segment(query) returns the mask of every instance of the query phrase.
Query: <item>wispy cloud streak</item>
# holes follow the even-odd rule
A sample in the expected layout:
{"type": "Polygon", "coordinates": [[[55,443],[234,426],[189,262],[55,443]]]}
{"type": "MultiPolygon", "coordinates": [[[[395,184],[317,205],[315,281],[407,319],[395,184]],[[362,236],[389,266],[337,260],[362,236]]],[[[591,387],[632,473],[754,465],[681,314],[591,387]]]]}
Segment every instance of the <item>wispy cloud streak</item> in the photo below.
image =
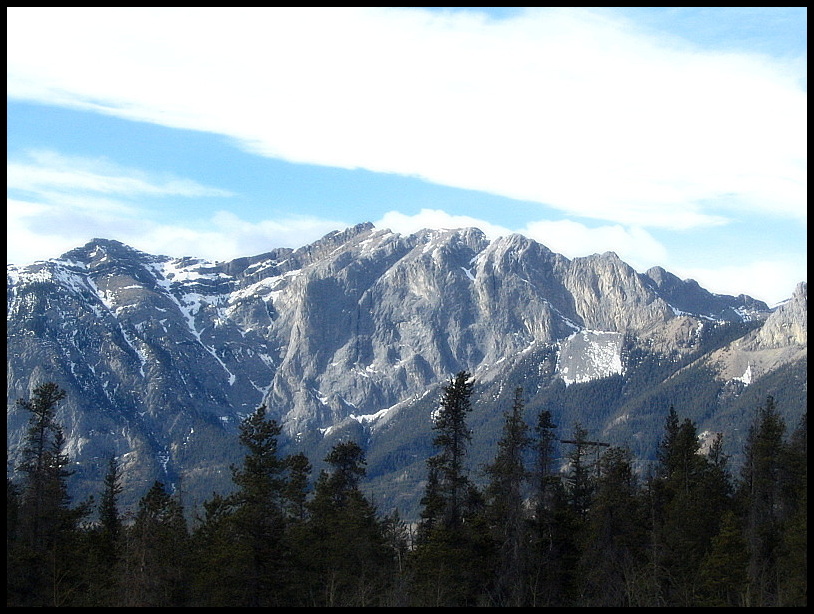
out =
{"type": "Polygon", "coordinates": [[[7,189],[43,195],[88,193],[93,194],[109,194],[124,197],[151,196],[214,197],[225,197],[233,195],[228,191],[205,186],[191,180],[165,176],[152,176],[139,170],[127,168],[103,160],[64,155],[51,151],[40,150],[28,152],[27,160],[7,162],[7,189]]]}

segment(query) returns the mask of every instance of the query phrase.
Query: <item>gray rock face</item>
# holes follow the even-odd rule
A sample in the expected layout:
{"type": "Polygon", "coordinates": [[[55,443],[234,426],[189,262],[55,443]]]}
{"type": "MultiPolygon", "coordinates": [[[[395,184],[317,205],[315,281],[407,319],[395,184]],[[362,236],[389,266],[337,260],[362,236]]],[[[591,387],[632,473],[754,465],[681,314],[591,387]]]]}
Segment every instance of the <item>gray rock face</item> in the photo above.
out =
{"type": "Polygon", "coordinates": [[[459,370],[494,375],[525,352],[566,343],[566,352],[584,380],[619,371],[622,335],[640,338],[668,329],[671,321],[725,317],[766,321],[759,343],[805,343],[805,285],[773,315],[765,304],[747,297],[721,297],[655,268],[641,276],[611,253],[570,260],[519,234],[488,241],[478,229],[421,232],[405,237],[364,224],[328,235],[311,245],[218,263],[145,254],[112,240],[97,239],[54,260],[7,269],[8,448],[12,462],[25,434],[25,419],[13,403],[44,381],[54,381],[69,392],[60,413],[80,482],[95,483],[111,454],[119,457],[134,484],[160,479],[180,487],[210,493],[229,481],[228,465],[236,459],[236,428],[242,417],[264,402],[292,439],[311,437],[354,417],[368,416],[418,397],[459,370]],[[603,354],[596,364],[580,359],[580,350],[599,340],[603,354]],[[573,334],[592,334],[580,346],[573,334]]]}
{"type": "Polygon", "coordinates": [[[766,319],[762,326],[707,357],[708,362],[715,364],[722,378],[745,382],[749,382],[758,377],[776,370],[782,366],[807,357],[807,283],[801,282],[795,289],[791,299],[778,306],[766,319]]]}
{"type": "Polygon", "coordinates": [[[807,283],[801,281],[795,289],[791,299],[782,304],[768,317],[756,336],[756,346],[764,348],[779,348],[791,346],[807,347],[807,283]]]}

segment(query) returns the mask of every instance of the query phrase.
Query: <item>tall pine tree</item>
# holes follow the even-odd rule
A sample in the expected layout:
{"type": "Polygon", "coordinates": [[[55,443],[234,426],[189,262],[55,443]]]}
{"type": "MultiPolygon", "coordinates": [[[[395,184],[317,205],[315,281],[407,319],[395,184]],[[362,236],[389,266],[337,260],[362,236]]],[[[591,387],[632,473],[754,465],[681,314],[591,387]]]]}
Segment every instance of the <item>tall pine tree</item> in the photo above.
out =
{"type": "Polygon", "coordinates": [[[721,450],[721,438],[715,438],[709,455],[703,454],[696,426],[689,418],[681,421],[671,406],[665,425],[665,434],[659,448],[657,474],[650,484],[653,549],[651,547],[652,567],[656,572],[656,584],[659,588],[659,598],[669,605],[689,607],[699,604],[701,580],[699,576],[702,562],[709,550],[714,537],[719,534],[724,513],[731,507],[730,487],[726,471],[726,459],[721,450]]]}
{"type": "Polygon", "coordinates": [[[529,524],[524,509],[524,496],[528,475],[524,462],[525,453],[531,442],[523,415],[524,407],[521,388],[517,387],[511,412],[506,412],[502,439],[498,443],[498,450],[494,461],[485,468],[490,480],[486,493],[487,511],[489,524],[498,549],[495,573],[495,583],[492,600],[499,606],[519,606],[524,604],[526,599],[526,547],[529,537],[529,524]]]}
{"type": "Polygon", "coordinates": [[[248,450],[242,466],[233,470],[233,480],[237,488],[233,496],[236,509],[234,518],[243,556],[243,568],[248,586],[246,592],[247,606],[254,607],[281,605],[288,599],[284,583],[285,575],[281,572],[287,557],[285,542],[285,500],[286,482],[285,477],[286,463],[278,455],[278,438],[282,430],[275,420],[267,418],[266,406],[260,406],[256,411],[245,419],[240,427],[240,443],[248,450]]]}
{"type": "Polygon", "coordinates": [[[123,525],[117,502],[123,490],[121,483],[122,474],[120,466],[114,455],[108,459],[108,467],[104,477],[103,488],[98,507],[98,523],[86,531],[87,549],[85,567],[86,586],[83,605],[94,607],[112,607],[118,605],[121,593],[121,572],[123,541],[123,525]]]}
{"type": "Polygon", "coordinates": [[[241,422],[239,441],[246,451],[242,464],[231,468],[235,491],[228,497],[215,496],[205,507],[206,515],[195,532],[195,556],[198,560],[210,558],[219,561],[217,570],[205,564],[198,565],[195,571],[196,601],[199,605],[253,607],[290,605],[292,578],[291,559],[286,537],[289,485],[286,478],[287,462],[278,455],[278,440],[281,430],[276,421],[268,417],[266,407],[261,405],[241,422]]]}
{"type": "Polygon", "coordinates": [[[578,518],[569,505],[566,492],[556,464],[557,437],[555,425],[550,411],[544,409],[539,412],[535,429],[536,440],[534,445],[536,462],[534,497],[534,538],[531,543],[528,570],[529,603],[534,606],[558,606],[570,604],[573,592],[573,583],[578,555],[577,534],[578,518]]]}
{"type": "Polygon", "coordinates": [[[573,439],[568,441],[573,447],[568,454],[569,470],[566,479],[567,490],[572,508],[580,519],[584,520],[591,505],[595,487],[595,462],[599,459],[592,459],[593,449],[588,439],[588,432],[578,423],[574,425],[573,439]]]}
{"type": "Polygon", "coordinates": [[[78,563],[79,543],[78,524],[88,514],[89,502],[73,508],[68,494],[67,481],[72,472],[68,470],[69,458],[63,451],[65,444],[63,429],[56,419],[57,406],[67,395],[57,384],[50,382],[35,387],[30,400],[17,400],[18,406],[30,413],[29,427],[21,462],[18,467],[23,476],[19,497],[14,496],[12,501],[20,503],[12,511],[17,517],[13,539],[7,555],[9,567],[6,604],[22,606],[59,606],[72,605],[78,593],[77,588],[81,581],[81,567],[78,563]]]}
{"type": "Polygon", "coordinates": [[[476,604],[482,587],[488,580],[493,554],[488,529],[483,523],[483,497],[468,477],[465,462],[471,437],[466,421],[467,414],[472,410],[471,397],[474,386],[469,373],[461,371],[444,387],[440,407],[435,417],[433,428],[437,433],[432,442],[440,451],[428,460],[428,478],[421,521],[418,528],[417,545],[412,557],[413,583],[415,605],[432,606],[463,606],[476,604]]]}
{"type": "Polygon", "coordinates": [[[132,607],[176,607],[188,605],[189,597],[189,536],[182,504],[166,490],[163,483],[156,481],[139,502],[133,524],[127,529],[124,562],[121,605],[132,607]]]}
{"type": "Polygon", "coordinates": [[[580,601],[582,605],[605,607],[629,607],[639,605],[638,581],[647,539],[643,509],[638,493],[638,484],[632,466],[632,455],[628,450],[611,446],[600,459],[601,471],[597,480],[595,496],[587,515],[579,575],[580,601]]]}
{"type": "Polygon", "coordinates": [[[750,589],[748,606],[778,606],[778,556],[782,538],[781,523],[783,439],[785,424],[775,405],[773,397],[769,396],[760,408],[748,435],[745,450],[746,457],[741,474],[741,497],[746,503],[746,537],[749,554],[748,580],[750,589]]]}
{"type": "Polygon", "coordinates": [[[461,525],[465,516],[472,486],[465,465],[471,434],[466,422],[467,416],[472,410],[471,397],[474,384],[469,373],[463,371],[458,373],[444,389],[440,409],[437,414],[433,427],[436,432],[433,443],[440,451],[427,462],[436,470],[441,497],[444,503],[442,519],[442,525],[447,529],[455,529],[461,525]]]}
{"type": "Polygon", "coordinates": [[[384,524],[377,516],[375,508],[359,490],[359,481],[366,474],[364,452],[357,443],[350,441],[336,444],[325,459],[331,469],[321,472],[316,485],[313,500],[309,502],[310,518],[307,524],[308,532],[307,567],[309,582],[306,605],[328,607],[336,606],[359,607],[385,605],[388,597],[390,584],[395,580],[395,555],[385,535],[384,524]]]}

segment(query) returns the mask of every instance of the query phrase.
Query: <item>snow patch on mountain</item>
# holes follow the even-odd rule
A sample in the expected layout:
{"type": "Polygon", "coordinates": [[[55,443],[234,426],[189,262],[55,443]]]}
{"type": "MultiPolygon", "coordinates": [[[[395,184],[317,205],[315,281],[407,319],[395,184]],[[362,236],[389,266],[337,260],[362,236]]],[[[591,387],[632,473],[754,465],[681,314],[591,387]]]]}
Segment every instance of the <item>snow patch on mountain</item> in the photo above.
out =
{"type": "Polygon", "coordinates": [[[563,380],[566,385],[591,381],[597,379],[623,373],[623,369],[621,353],[624,334],[615,332],[588,330],[582,330],[573,334],[561,342],[557,357],[556,374],[563,380]]]}
{"type": "Polygon", "coordinates": [[[739,381],[748,386],[752,381],[752,373],[751,364],[749,364],[746,369],[746,370],[742,376],[734,378],[735,380],[739,381]]]}

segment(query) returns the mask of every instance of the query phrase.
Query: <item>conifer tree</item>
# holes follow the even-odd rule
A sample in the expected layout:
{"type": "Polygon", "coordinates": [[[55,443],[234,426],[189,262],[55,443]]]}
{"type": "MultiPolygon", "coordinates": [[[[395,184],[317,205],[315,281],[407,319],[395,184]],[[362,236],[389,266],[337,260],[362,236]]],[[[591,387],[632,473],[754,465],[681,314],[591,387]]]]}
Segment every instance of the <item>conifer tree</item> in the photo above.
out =
{"type": "Polygon", "coordinates": [[[239,441],[247,452],[241,467],[233,467],[233,481],[237,487],[231,498],[234,509],[233,520],[236,540],[233,549],[232,571],[243,576],[245,601],[242,606],[259,607],[287,604],[289,597],[286,576],[283,572],[289,559],[285,539],[286,522],[285,515],[285,497],[287,485],[285,477],[286,462],[278,456],[278,438],[282,430],[275,420],[267,418],[266,406],[260,406],[241,423],[239,441]]]}
{"type": "Polygon", "coordinates": [[[437,531],[441,530],[446,506],[441,489],[439,475],[439,469],[436,463],[427,461],[428,473],[424,494],[420,501],[422,507],[421,514],[421,520],[419,524],[416,539],[419,546],[427,542],[437,531]]]}
{"type": "Polygon", "coordinates": [[[466,424],[467,414],[472,411],[471,396],[474,384],[469,373],[462,371],[457,374],[444,389],[440,408],[432,428],[437,432],[432,442],[440,451],[427,462],[437,470],[439,491],[444,503],[442,523],[445,528],[454,529],[461,525],[467,511],[466,506],[472,486],[465,469],[465,462],[471,437],[471,433],[466,424]]]}
{"type": "Polygon", "coordinates": [[[418,529],[417,547],[411,556],[415,605],[436,606],[455,606],[474,605],[489,579],[494,557],[492,540],[482,512],[484,507],[483,496],[470,480],[465,465],[471,434],[466,423],[467,414],[472,411],[471,398],[474,385],[468,372],[462,371],[455,375],[443,389],[441,404],[435,416],[433,428],[436,432],[433,442],[439,451],[427,461],[428,479],[423,501],[424,507],[418,529]]]}
{"type": "Polygon", "coordinates": [[[553,423],[551,412],[547,410],[541,410],[535,427],[536,441],[535,445],[536,455],[536,493],[535,498],[538,512],[550,506],[555,487],[561,484],[555,465],[555,446],[557,439],[555,430],[557,426],[553,423]]]}
{"type": "Polygon", "coordinates": [[[10,477],[7,477],[7,579],[7,583],[10,589],[12,584],[11,579],[13,576],[12,569],[9,565],[12,561],[12,553],[17,546],[20,509],[21,505],[20,501],[21,497],[19,488],[10,477]]]}
{"type": "Polygon", "coordinates": [[[55,418],[57,404],[66,397],[66,392],[53,383],[45,383],[34,389],[32,400],[25,401],[21,399],[17,401],[18,406],[31,413],[26,443],[18,469],[25,476],[22,502],[24,510],[24,536],[30,547],[36,548],[48,540],[59,509],[64,508],[67,501],[67,491],[66,480],[72,473],[66,469],[68,462],[62,451],[64,440],[62,429],[55,418]]]}
{"type": "Polygon", "coordinates": [[[118,507],[118,500],[123,488],[121,484],[121,468],[115,456],[111,456],[108,462],[108,468],[104,478],[104,488],[98,509],[100,527],[111,544],[115,545],[119,538],[122,528],[122,522],[118,507]]]}
{"type": "Polygon", "coordinates": [[[746,538],[749,551],[749,606],[777,606],[778,590],[777,563],[782,536],[780,524],[781,490],[783,482],[781,478],[785,424],[776,407],[773,397],[769,396],[760,408],[748,435],[745,450],[746,457],[741,474],[741,497],[746,503],[746,538]]]}
{"type": "Polygon", "coordinates": [[[721,450],[723,441],[717,436],[708,455],[702,453],[696,426],[689,418],[681,421],[671,406],[665,425],[665,433],[658,452],[659,464],[650,488],[652,517],[653,544],[651,565],[658,575],[654,579],[659,587],[659,598],[669,605],[689,607],[697,604],[701,597],[699,593],[701,564],[714,537],[719,534],[723,514],[731,507],[730,485],[726,471],[726,459],[721,450]]]}
{"type": "Polygon", "coordinates": [[[674,495],[681,494],[687,495],[694,486],[699,482],[706,467],[705,458],[699,454],[701,446],[695,424],[690,419],[684,419],[669,444],[663,448],[665,476],[667,485],[674,495]]]}
{"type": "Polygon", "coordinates": [[[67,487],[69,459],[64,452],[65,438],[61,425],[56,421],[56,408],[66,394],[57,384],[49,382],[35,387],[30,400],[17,400],[18,406],[30,413],[29,427],[21,462],[18,467],[23,476],[19,498],[13,497],[19,504],[14,511],[17,517],[13,541],[7,554],[9,569],[7,604],[27,606],[70,606],[78,594],[78,585],[81,581],[78,524],[88,514],[89,502],[72,509],[67,487]]]}
{"type": "Polygon", "coordinates": [[[266,406],[260,406],[241,423],[239,442],[247,450],[242,465],[231,467],[236,490],[227,497],[216,494],[203,505],[205,512],[193,534],[195,565],[195,605],[252,607],[293,605],[297,603],[297,592],[302,586],[300,562],[296,552],[302,540],[302,526],[306,519],[306,493],[310,464],[303,453],[281,458],[278,453],[278,440],[281,430],[276,421],[267,417],[266,406]],[[216,561],[213,567],[208,561],[216,561]]]}
{"type": "Polygon", "coordinates": [[[580,583],[580,600],[583,605],[605,607],[629,607],[637,604],[639,597],[637,584],[644,555],[647,535],[644,529],[644,516],[635,475],[632,468],[632,454],[626,449],[611,446],[601,458],[600,476],[597,480],[595,497],[587,514],[579,577],[580,583]]]}
{"type": "Polygon", "coordinates": [[[522,606],[526,597],[525,580],[526,546],[528,541],[529,527],[524,509],[524,492],[528,476],[524,461],[524,454],[531,441],[523,415],[524,405],[522,397],[522,388],[516,388],[512,410],[504,414],[505,421],[503,435],[498,444],[498,450],[494,462],[486,467],[486,474],[491,478],[486,493],[488,521],[498,550],[495,573],[495,585],[492,598],[497,606],[522,606]]]}
{"type": "Polygon", "coordinates": [[[556,426],[553,422],[551,412],[547,410],[540,410],[535,428],[536,439],[535,446],[536,456],[534,533],[528,570],[529,601],[532,606],[559,606],[569,604],[573,590],[572,586],[578,555],[577,537],[578,518],[569,505],[563,483],[555,466],[556,426]]]}
{"type": "Polygon", "coordinates": [[[156,481],[140,501],[133,524],[127,529],[124,564],[122,605],[132,607],[175,607],[187,605],[189,598],[189,572],[188,568],[189,536],[182,506],[178,500],[167,492],[163,483],[156,481]]]}
{"type": "Polygon", "coordinates": [[[212,498],[203,502],[203,516],[198,518],[198,523],[192,534],[190,548],[191,552],[190,561],[192,592],[191,605],[198,607],[242,607],[247,601],[247,580],[245,572],[247,567],[244,541],[238,533],[235,521],[235,507],[233,499],[213,492],[212,498]]]}
{"type": "Polygon", "coordinates": [[[284,489],[284,497],[286,504],[286,517],[292,522],[305,522],[307,511],[306,505],[308,489],[308,482],[312,467],[307,457],[301,453],[288,456],[285,461],[289,476],[284,489]]]}
{"type": "Polygon", "coordinates": [[[657,451],[658,467],[658,477],[665,478],[673,474],[677,469],[677,462],[675,459],[675,443],[678,437],[680,425],[679,418],[674,406],[670,405],[668,412],[668,416],[665,420],[664,434],[661,440],[657,451]]]}
{"type": "Polygon", "coordinates": [[[778,604],[784,606],[807,606],[807,415],[804,413],[785,447],[782,461],[781,488],[783,516],[782,527],[783,538],[778,558],[778,604]]]}
{"type": "Polygon", "coordinates": [[[748,554],[740,521],[732,510],[727,510],[722,516],[720,532],[713,539],[710,548],[702,560],[699,571],[700,584],[698,605],[718,607],[744,607],[747,601],[747,578],[748,554]]]}
{"type": "Polygon", "coordinates": [[[401,517],[397,508],[381,520],[382,531],[386,543],[393,558],[393,572],[391,576],[389,589],[383,600],[383,605],[394,607],[405,607],[409,605],[409,577],[407,573],[407,560],[409,552],[411,535],[407,524],[401,517]]]}
{"type": "Polygon", "coordinates": [[[115,457],[111,456],[108,462],[108,467],[104,478],[103,489],[98,507],[98,524],[86,530],[87,552],[85,564],[86,582],[84,605],[100,607],[104,606],[109,607],[118,605],[121,593],[120,578],[122,571],[121,567],[123,526],[118,507],[118,499],[123,489],[121,483],[121,469],[115,457]]]}
{"type": "Polygon", "coordinates": [[[568,456],[570,466],[566,481],[569,498],[572,508],[579,518],[584,520],[590,507],[595,487],[593,464],[591,460],[591,447],[587,438],[588,432],[578,423],[574,426],[573,439],[569,441],[573,446],[568,456]]]}
{"type": "Polygon", "coordinates": [[[385,536],[383,523],[377,517],[375,508],[359,490],[359,481],[366,474],[364,452],[357,443],[349,441],[336,444],[325,459],[331,470],[321,472],[316,484],[313,499],[308,505],[310,513],[308,524],[309,548],[306,554],[310,579],[307,605],[329,607],[333,606],[358,607],[383,605],[388,595],[388,589],[395,576],[394,553],[389,547],[385,536]]]}

